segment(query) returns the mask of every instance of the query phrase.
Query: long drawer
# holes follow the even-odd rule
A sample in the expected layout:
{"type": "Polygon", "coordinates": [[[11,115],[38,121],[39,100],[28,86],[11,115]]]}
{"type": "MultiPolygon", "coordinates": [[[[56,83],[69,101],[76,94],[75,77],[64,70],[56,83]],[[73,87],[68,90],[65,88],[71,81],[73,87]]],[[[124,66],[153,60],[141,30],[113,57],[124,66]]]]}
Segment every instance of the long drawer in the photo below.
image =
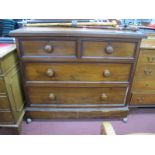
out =
{"type": "Polygon", "coordinates": [[[126,82],[129,80],[131,64],[123,64],[109,63],[111,64],[105,63],[24,63],[25,72],[26,80],[31,81],[93,81],[108,82],[108,81],[112,82],[116,81],[121,82],[126,82]]]}
{"type": "Polygon", "coordinates": [[[155,50],[153,49],[141,49],[140,55],[138,61],[139,64],[148,63],[150,63],[155,64],[155,50]]]}
{"type": "Polygon", "coordinates": [[[149,80],[155,80],[155,65],[153,64],[140,64],[142,65],[138,65],[136,70],[135,77],[136,80],[144,80],[142,81],[149,80]]]}
{"type": "Polygon", "coordinates": [[[133,91],[137,91],[140,90],[138,91],[144,90],[142,91],[147,90],[145,91],[150,90],[155,90],[155,80],[151,79],[153,80],[146,80],[148,79],[144,80],[146,79],[138,80],[140,79],[136,80],[135,78],[132,88],[133,91]]]}
{"type": "Polygon", "coordinates": [[[97,41],[94,40],[90,41],[83,41],[82,48],[83,57],[100,57],[98,58],[105,57],[134,57],[134,53],[136,44],[135,43],[125,42],[119,41],[121,42],[115,41],[97,41]]]}
{"type": "Polygon", "coordinates": [[[29,100],[31,104],[59,104],[57,105],[66,104],[111,104],[124,104],[125,102],[126,95],[127,89],[126,87],[82,87],[62,87],[64,86],[58,87],[48,87],[32,86],[28,86],[27,88],[27,92],[29,100]]]}
{"type": "Polygon", "coordinates": [[[72,40],[62,39],[61,38],[58,40],[54,39],[47,39],[37,38],[39,39],[24,40],[21,42],[22,54],[25,56],[40,56],[47,57],[45,56],[52,57],[75,57],[76,55],[76,41],[72,40]]]}

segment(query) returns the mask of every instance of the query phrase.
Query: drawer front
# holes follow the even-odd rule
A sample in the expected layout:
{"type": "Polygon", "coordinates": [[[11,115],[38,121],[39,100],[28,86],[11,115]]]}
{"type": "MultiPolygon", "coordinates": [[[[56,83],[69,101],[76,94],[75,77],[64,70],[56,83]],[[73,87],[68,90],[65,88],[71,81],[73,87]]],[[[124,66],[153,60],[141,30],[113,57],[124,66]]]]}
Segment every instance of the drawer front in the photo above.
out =
{"type": "Polygon", "coordinates": [[[130,69],[131,65],[129,64],[122,64],[94,63],[65,63],[61,64],[55,63],[25,63],[25,68],[26,80],[33,81],[98,81],[102,82],[107,81],[128,81],[130,73],[130,69]]]}
{"type": "Polygon", "coordinates": [[[126,88],[105,88],[101,87],[97,88],[85,87],[66,87],[68,88],[62,87],[29,87],[27,88],[28,92],[28,96],[31,104],[124,104],[125,96],[126,92],[126,88]]]}
{"type": "Polygon", "coordinates": [[[0,96],[0,111],[1,109],[3,110],[6,109],[4,110],[9,109],[10,109],[9,105],[9,101],[7,96],[0,96]]]}
{"type": "Polygon", "coordinates": [[[150,63],[155,64],[155,49],[153,50],[149,49],[151,50],[148,49],[144,50],[146,49],[141,49],[140,54],[138,61],[138,63],[141,63],[139,64],[144,63],[150,63]]]}
{"type": "Polygon", "coordinates": [[[6,91],[5,83],[2,77],[0,77],[0,93],[5,93],[6,91]]]}
{"type": "Polygon", "coordinates": [[[11,113],[12,112],[1,112],[0,110],[0,123],[13,123],[14,121],[13,117],[11,113]]]}
{"type": "Polygon", "coordinates": [[[145,105],[150,104],[155,104],[155,93],[147,92],[148,93],[143,93],[137,94],[139,93],[132,94],[131,104],[143,104],[141,105],[147,104],[145,105]]]}
{"type": "Polygon", "coordinates": [[[132,89],[135,91],[141,90],[139,91],[143,90],[145,91],[146,90],[155,90],[155,80],[137,80],[135,79],[133,83],[132,89]]]}
{"type": "Polygon", "coordinates": [[[68,57],[75,57],[76,55],[76,42],[74,41],[68,41],[48,40],[26,40],[22,41],[22,51],[24,56],[36,56],[59,57],[65,56],[68,57]]]}
{"type": "Polygon", "coordinates": [[[102,119],[106,117],[121,118],[127,117],[128,112],[128,108],[126,107],[116,108],[117,107],[113,108],[79,108],[62,108],[60,109],[56,108],[48,110],[30,110],[31,111],[27,110],[26,114],[28,118],[29,117],[33,119],[65,119],[72,118],[70,119],[77,118],[89,118],[87,119],[94,118],[102,118],[102,119]]]}
{"type": "Polygon", "coordinates": [[[135,43],[118,42],[103,42],[95,41],[97,42],[93,41],[84,41],[83,44],[83,51],[82,53],[83,57],[133,57],[135,49],[135,43]]]}
{"type": "Polygon", "coordinates": [[[152,81],[155,80],[155,65],[153,64],[142,64],[137,66],[135,76],[135,80],[145,81],[152,80],[152,81]]]}

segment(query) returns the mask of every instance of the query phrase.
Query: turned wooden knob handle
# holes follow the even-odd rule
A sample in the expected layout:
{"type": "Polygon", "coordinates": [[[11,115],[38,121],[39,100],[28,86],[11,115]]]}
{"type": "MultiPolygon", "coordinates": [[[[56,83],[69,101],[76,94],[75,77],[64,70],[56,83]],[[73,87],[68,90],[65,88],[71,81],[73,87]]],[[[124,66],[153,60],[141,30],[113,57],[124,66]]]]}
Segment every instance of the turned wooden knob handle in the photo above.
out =
{"type": "Polygon", "coordinates": [[[144,97],[138,97],[137,100],[139,102],[143,102],[144,101],[144,97]]]}
{"type": "Polygon", "coordinates": [[[54,76],[54,72],[53,69],[48,69],[46,73],[49,77],[53,77],[54,76]]]}
{"type": "Polygon", "coordinates": [[[53,51],[53,46],[51,45],[45,45],[44,50],[49,53],[53,51]]]}
{"type": "Polygon", "coordinates": [[[109,77],[110,75],[110,71],[106,69],[105,71],[104,69],[104,73],[103,73],[105,77],[109,77]]]}
{"type": "Polygon", "coordinates": [[[106,101],[108,97],[104,92],[101,96],[101,100],[104,101],[106,101]]]}
{"type": "Polygon", "coordinates": [[[105,49],[105,52],[108,54],[112,54],[114,51],[113,47],[111,46],[113,45],[107,45],[105,49]]]}
{"type": "Polygon", "coordinates": [[[49,99],[51,100],[55,100],[56,98],[56,96],[52,93],[49,94],[49,99]]]}
{"type": "Polygon", "coordinates": [[[147,75],[151,75],[152,71],[151,69],[144,69],[144,74],[147,75]]]}

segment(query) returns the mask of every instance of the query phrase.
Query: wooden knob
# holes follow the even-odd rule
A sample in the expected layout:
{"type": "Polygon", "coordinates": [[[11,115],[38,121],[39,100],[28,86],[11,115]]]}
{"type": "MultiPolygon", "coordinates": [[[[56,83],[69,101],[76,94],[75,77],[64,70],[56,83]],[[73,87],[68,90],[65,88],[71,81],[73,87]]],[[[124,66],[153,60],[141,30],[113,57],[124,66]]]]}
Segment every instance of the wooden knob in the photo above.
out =
{"type": "Polygon", "coordinates": [[[54,72],[53,69],[48,69],[46,73],[49,77],[53,77],[54,76],[54,72]]]}
{"type": "Polygon", "coordinates": [[[108,97],[104,92],[101,96],[101,100],[104,101],[106,101],[108,97]]]}
{"type": "Polygon", "coordinates": [[[144,74],[147,75],[151,75],[152,71],[151,69],[144,69],[144,74]]]}
{"type": "Polygon", "coordinates": [[[137,100],[139,102],[143,102],[144,101],[144,97],[138,97],[137,100]]]}
{"type": "Polygon", "coordinates": [[[105,77],[109,77],[110,75],[110,71],[106,69],[105,71],[104,69],[104,73],[103,73],[105,77]]]}
{"type": "Polygon", "coordinates": [[[105,49],[105,52],[108,54],[112,54],[114,51],[113,47],[111,45],[107,45],[105,49]]]}
{"type": "Polygon", "coordinates": [[[49,53],[53,51],[53,47],[50,45],[46,45],[44,48],[45,51],[49,53]]]}
{"type": "Polygon", "coordinates": [[[55,100],[56,98],[56,96],[52,93],[49,94],[49,99],[51,100],[55,100]]]}

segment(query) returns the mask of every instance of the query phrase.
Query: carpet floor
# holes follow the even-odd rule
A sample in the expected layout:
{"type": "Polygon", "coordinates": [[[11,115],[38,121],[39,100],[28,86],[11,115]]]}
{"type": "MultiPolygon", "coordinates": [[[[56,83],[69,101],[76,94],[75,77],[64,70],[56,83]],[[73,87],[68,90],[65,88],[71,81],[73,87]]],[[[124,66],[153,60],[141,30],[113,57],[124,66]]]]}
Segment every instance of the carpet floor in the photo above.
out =
{"type": "MultiPolygon", "coordinates": [[[[41,120],[43,121],[35,120],[31,122],[33,123],[27,124],[23,121],[21,135],[98,135],[100,134],[100,130],[101,122],[104,121],[110,121],[112,124],[117,134],[120,135],[131,133],[136,133],[140,132],[145,133],[143,132],[150,133],[155,133],[155,109],[151,108],[153,109],[139,109],[133,110],[129,113],[128,117],[128,121],[129,122],[125,123],[120,119],[100,119],[70,120],[41,120]]],[[[7,130],[4,128],[0,128],[0,135],[7,135],[11,134],[11,131],[7,130]]]]}

